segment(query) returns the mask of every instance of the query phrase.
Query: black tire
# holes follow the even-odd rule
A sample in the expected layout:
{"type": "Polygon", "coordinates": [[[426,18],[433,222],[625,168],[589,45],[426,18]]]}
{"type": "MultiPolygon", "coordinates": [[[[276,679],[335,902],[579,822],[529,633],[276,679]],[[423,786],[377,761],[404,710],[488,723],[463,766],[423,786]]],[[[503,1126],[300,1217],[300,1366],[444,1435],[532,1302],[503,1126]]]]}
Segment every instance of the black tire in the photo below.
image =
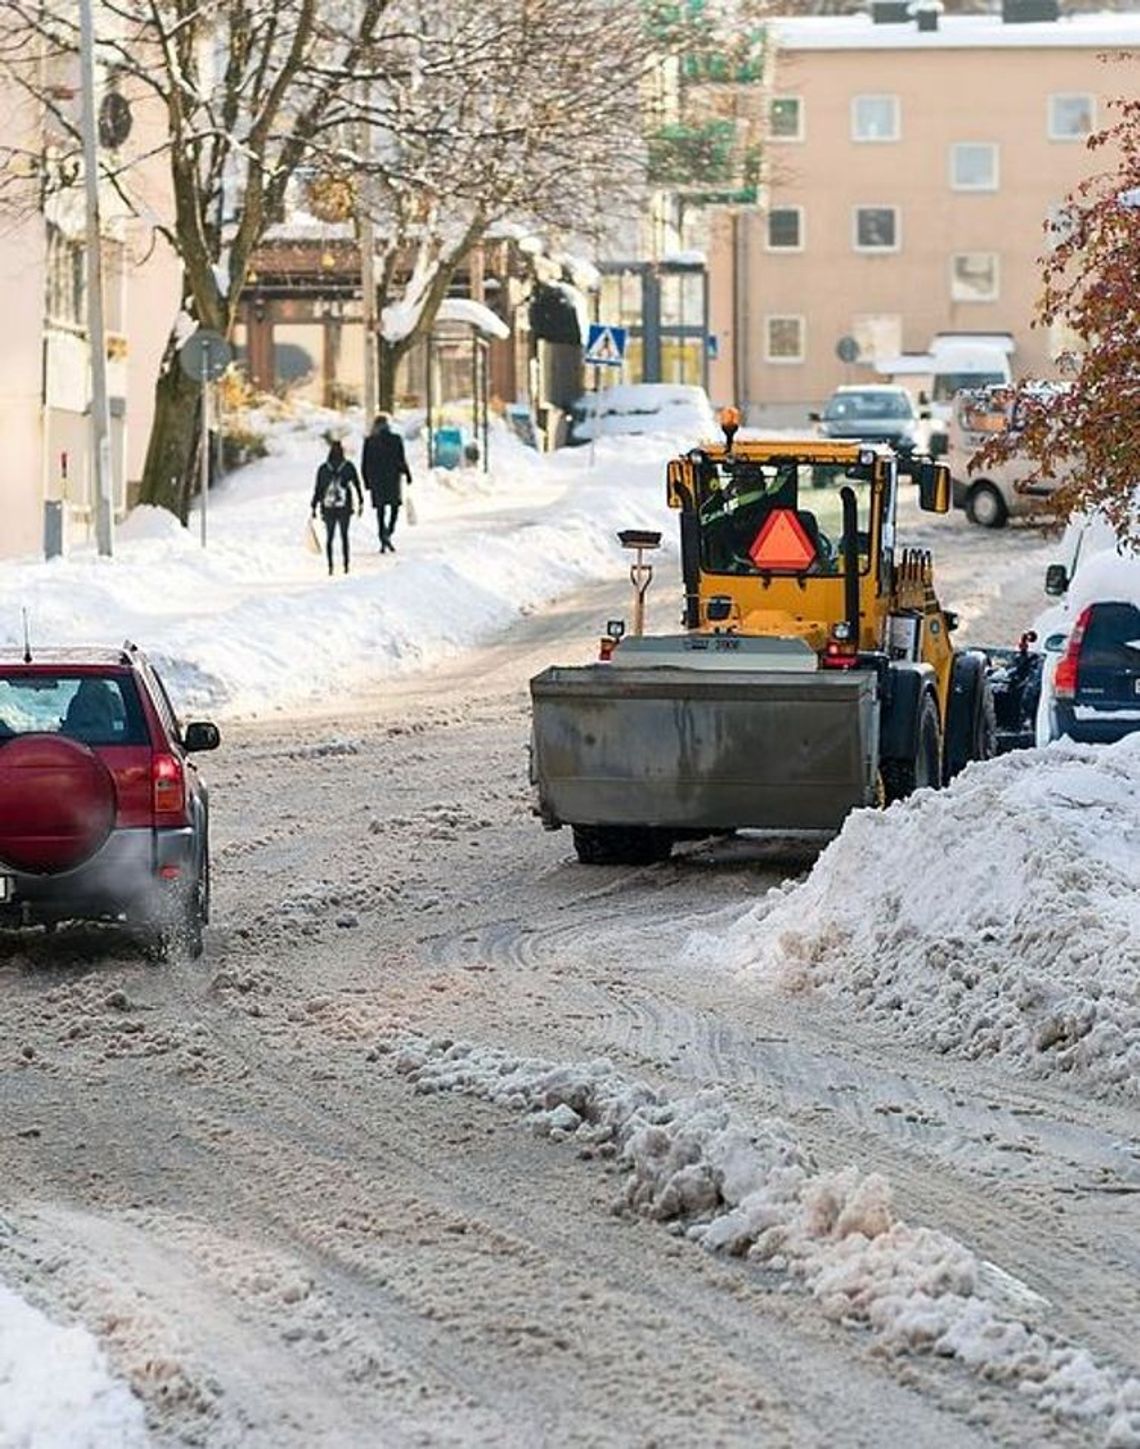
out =
{"type": "Polygon", "coordinates": [[[168,914],[153,923],[148,930],[145,948],[148,959],[158,964],[182,957],[192,961],[199,959],[204,951],[204,928],[209,916],[210,883],[208,853],[202,857],[193,888],[170,903],[168,914]]]}
{"type": "Polygon", "coordinates": [[[666,831],[642,827],[577,826],[571,827],[575,850],[580,863],[591,865],[640,865],[656,863],[669,858],[673,844],[673,837],[666,831]]]}
{"type": "Polygon", "coordinates": [[[956,655],[953,664],[943,752],[943,783],[947,783],[972,761],[990,759],[996,752],[996,716],[994,700],[983,657],[975,653],[965,652],[956,655]]]}
{"type": "Polygon", "coordinates": [[[979,483],[972,486],[967,496],[965,510],[970,521],[979,526],[994,529],[1004,527],[1008,520],[1008,508],[999,491],[990,483],[979,483]]]}
{"type": "Polygon", "coordinates": [[[887,803],[902,799],[922,788],[935,788],[941,784],[942,743],[938,707],[934,695],[927,691],[923,695],[919,710],[914,757],[906,760],[886,759],[881,762],[880,771],[887,803]]]}

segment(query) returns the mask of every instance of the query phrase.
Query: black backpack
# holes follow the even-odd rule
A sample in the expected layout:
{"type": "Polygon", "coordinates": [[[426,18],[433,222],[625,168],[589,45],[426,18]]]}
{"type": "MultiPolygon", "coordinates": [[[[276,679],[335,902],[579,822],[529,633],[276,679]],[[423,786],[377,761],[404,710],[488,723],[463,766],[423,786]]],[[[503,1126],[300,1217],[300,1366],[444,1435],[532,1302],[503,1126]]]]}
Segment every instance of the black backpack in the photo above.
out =
{"type": "Polygon", "coordinates": [[[322,508],[327,511],[341,510],[348,505],[348,487],[343,477],[344,464],[340,463],[335,469],[326,463],[327,475],[322,495],[322,508]]]}

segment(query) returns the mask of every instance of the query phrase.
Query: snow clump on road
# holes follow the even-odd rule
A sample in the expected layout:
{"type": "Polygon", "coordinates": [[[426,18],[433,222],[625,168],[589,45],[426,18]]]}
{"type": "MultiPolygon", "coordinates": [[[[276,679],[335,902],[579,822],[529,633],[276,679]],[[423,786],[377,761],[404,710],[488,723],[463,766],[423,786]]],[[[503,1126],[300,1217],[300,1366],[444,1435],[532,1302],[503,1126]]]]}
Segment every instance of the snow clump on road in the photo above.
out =
{"type": "Polygon", "coordinates": [[[816,990],[844,998],[941,1050],[978,1058],[989,1055],[1034,1072],[1062,1072],[1098,1092],[1140,1096],[1140,733],[1110,747],[1058,743],[971,766],[944,791],[924,790],[884,811],[857,810],[803,882],[773,890],[720,936],[693,938],[687,954],[791,990],[816,990]]]}
{"type": "Polygon", "coordinates": [[[895,1217],[889,1183],[879,1174],[862,1175],[855,1167],[822,1173],[782,1122],[746,1123],[716,1091],[677,1100],[621,1076],[605,1061],[562,1065],[466,1044],[402,1034],[389,1043],[397,1069],[422,1092],[461,1092],[524,1113],[534,1130],[602,1157],[615,1157],[625,1172],[621,1208],[670,1224],[709,1251],[744,1257],[803,1286],[832,1321],[870,1329],[884,1350],[930,1354],[956,1360],[987,1379],[1011,1384],[1044,1413],[1098,1427],[1113,1449],[1140,1447],[1140,1380],[1120,1374],[1026,1317],[1022,1295],[1011,1313],[1000,1302],[1003,1274],[978,1260],[960,1241],[933,1229],[911,1226],[895,1217]]]}
{"type": "Polygon", "coordinates": [[[82,1327],[57,1325],[0,1283],[0,1449],[135,1449],[148,1443],[142,1406],[126,1384],[111,1377],[96,1340],[82,1327]]]}

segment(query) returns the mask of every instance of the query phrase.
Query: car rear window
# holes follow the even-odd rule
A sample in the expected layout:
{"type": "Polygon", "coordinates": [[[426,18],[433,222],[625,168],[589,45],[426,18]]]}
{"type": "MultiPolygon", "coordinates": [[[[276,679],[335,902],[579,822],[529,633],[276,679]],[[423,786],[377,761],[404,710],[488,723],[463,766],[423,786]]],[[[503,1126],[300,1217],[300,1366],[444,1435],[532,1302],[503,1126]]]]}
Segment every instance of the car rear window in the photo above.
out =
{"type": "Polygon", "coordinates": [[[0,671],[0,740],[28,733],[61,733],[92,746],[145,745],[150,741],[134,681],[128,674],[100,674],[60,671],[0,671]]]}
{"type": "Polygon", "coordinates": [[[1107,602],[1094,605],[1081,647],[1081,666],[1097,669],[1140,669],[1140,609],[1131,603],[1119,602],[1107,602]]]}

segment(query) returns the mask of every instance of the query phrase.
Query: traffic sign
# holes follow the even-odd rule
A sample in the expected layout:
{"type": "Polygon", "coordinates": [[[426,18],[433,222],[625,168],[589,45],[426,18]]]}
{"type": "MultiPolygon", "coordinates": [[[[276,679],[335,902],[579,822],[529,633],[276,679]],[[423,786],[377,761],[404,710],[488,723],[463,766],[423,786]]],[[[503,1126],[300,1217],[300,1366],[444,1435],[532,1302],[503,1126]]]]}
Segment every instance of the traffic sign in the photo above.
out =
{"type": "Polygon", "coordinates": [[[840,338],[836,345],[836,353],[839,359],[845,363],[854,363],[860,357],[860,348],[857,339],[848,335],[840,338]]]}
{"type": "Polygon", "coordinates": [[[232,350],[222,335],[209,329],[199,328],[180,346],[178,357],[183,373],[195,381],[203,382],[216,380],[224,373],[232,357],[232,350]]]}
{"type": "Polygon", "coordinates": [[[624,327],[596,323],[590,324],[585,352],[585,363],[595,366],[614,366],[619,367],[623,364],[626,348],[628,332],[624,327]]]}

